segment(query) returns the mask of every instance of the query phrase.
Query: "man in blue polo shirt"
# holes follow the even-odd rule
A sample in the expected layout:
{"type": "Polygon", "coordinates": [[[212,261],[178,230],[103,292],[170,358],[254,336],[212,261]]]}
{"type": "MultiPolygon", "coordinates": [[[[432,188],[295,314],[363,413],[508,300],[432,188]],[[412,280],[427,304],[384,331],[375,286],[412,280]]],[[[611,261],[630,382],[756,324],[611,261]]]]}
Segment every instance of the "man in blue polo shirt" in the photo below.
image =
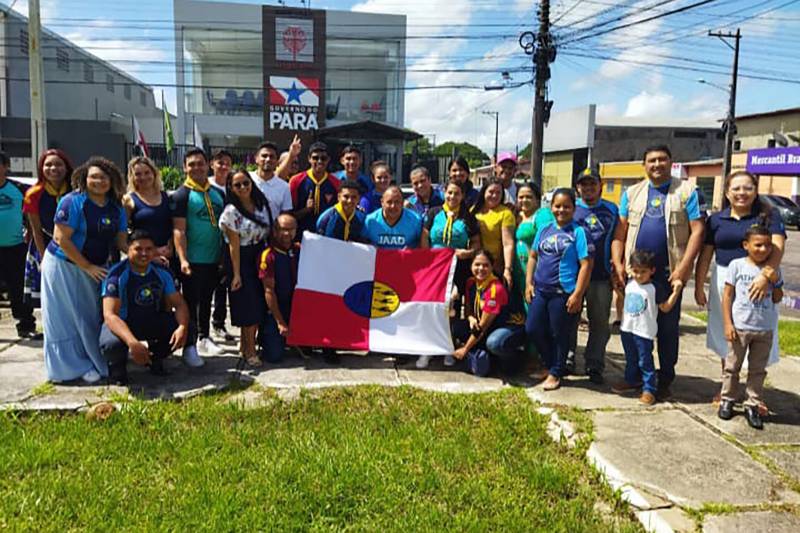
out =
{"type": "Polygon", "coordinates": [[[110,269],[102,287],[104,323],[99,338],[101,352],[108,362],[110,383],[126,385],[128,352],[135,363],[149,366],[154,374],[164,374],[163,361],[171,352],[185,346],[183,355],[196,351],[193,332],[190,332],[189,313],[185,301],[176,290],[171,273],[153,261],[156,249],[151,236],[145,230],[136,230],[130,235],[127,258],[110,269]]]}
{"type": "Polygon", "coordinates": [[[0,278],[5,284],[7,289],[13,317],[17,322],[17,332],[20,338],[29,337],[38,339],[42,337],[36,333],[35,322],[32,307],[23,301],[23,287],[27,249],[23,236],[23,205],[26,187],[19,183],[8,179],[6,175],[9,169],[10,160],[5,153],[0,152],[0,259],[0,278]]]}
{"type": "Polygon", "coordinates": [[[363,235],[367,241],[379,248],[394,249],[415,248],[419,246],[422,230],[422,219],[414,212],[403,207],[403,199],[401,189],[396,185],[390,185],[384,193],[382,199],[382,208],[367,216],[363,235]]]}
{"type": "Polygon", "coordinates": [[[417,166],[410,171],[410,178],[414,193],[405,203],[405,207],[414,211],[423,218],[430,209],[444,205],[445,200],[443,191],[432,184],[429,172],[427,168],[423,166],[417,166]]]}
{"type": "MultiPolygon", "coordinates": [[[[604,359],[606,348],[610,335],[609,319],[612,295],[611,278],[612,269],[610,248],[619,215],[617,206],[601,197],[602,191],[602,180],[599,174],[590,168],[578,174],[576,186],[580,197],[577,201],[574,220],[583,226],[594,246],[594,260],[590,283],[585,296],[589,326],[589,334],[584,353],[585,369],[592,383],[603,384],[604,359]]],[[[567,368],[570,372],[574,371],[577,340],[577,322],[572,334],[570,351],[567,360],[567,368]]]]}
{"type": "Polygon", "coordinates": [[[366,215],[357,208],[360,198],[360,185],[354,181],[346,181],[341,184],[338,194],[338,203],[324,212],[317,221],[317,233],[329,237],[345,241],[361,241],[366,215]]]}
{"type": "Polygon", "coordinates": [[[360,187],[360,192],[362,196],[372,190],[373,186],[370,177],[361,171],[363,160],[361,151],[356,145],[348,145],[341,151],[340,162],[344,169],[333,174],[342,182],[347,181],[356,181],[360,187]]]}
{"type": "MultiPolygon", "coordinates": [[[[695,260],[703,245],[704,222],[696,186],[688,181],[671,177],[672,156],[668,146],[660,145],[647,148],[644,153],[644,168],[647,179],[630,187],[622,194],[619,212],[619,221],[612,243],[612,256],[615,280],[618,287],[624,287],[631,254],[636,250],[647,250],[655,255],[656,272],[652,279],[655,285],[661,284],[661,290],[668,293],[675,284],[685,285],[692,273],[695,260]]],[[[675,378],[674,368],[677,362],[679,346],[679,325],[682,296],[669,313],[659,311],[657,316],[658,330],[657,338],[659,363],[657,399],[667,399],[671,394],[670,387],[675,378]]]]}

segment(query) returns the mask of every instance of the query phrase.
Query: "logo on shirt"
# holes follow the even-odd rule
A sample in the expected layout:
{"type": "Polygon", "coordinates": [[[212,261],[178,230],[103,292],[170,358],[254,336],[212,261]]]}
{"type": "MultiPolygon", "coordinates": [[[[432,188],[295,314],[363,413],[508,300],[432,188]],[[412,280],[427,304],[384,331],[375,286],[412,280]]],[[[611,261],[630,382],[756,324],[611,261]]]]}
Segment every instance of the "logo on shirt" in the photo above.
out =
{"type": "Polygon", "coordinates": [[[0,194],[0,211],[3,211],[11,209],[13,205],[13,201],[11,197],[5,194],[0,194]]]}
{"type": "Polygon", "coordinates": [[[156,283],[148,283],[138,288],[134,296],[134,303],[138,306],[147,307],[152,306],[159,302],[161,298],[161,287],[156,283]]]}
{"type": "Polygon", "coordinates": [[[540,243],[540,253],[548,255],[558,255],[564,252],[568,246],[570,246],[574,241],[572,236],[565,234],[556,234],[549,236],[540,243]]]}
{"type": "Polygon", "coordinates": [[[405,236],[401,235],[380,235],[378,238],[378,246],[395,246],[402,247],[406,245],[406,241],[405,236]]]}
{"type": "Polygon", "coordinates": [[[67,221],[68,219],[68,215],[66,210],[62,209],[61,209],[57,211],[56,215],[56,219],[59,221],[67,221]]]}
{"type": "Polygon", "coordinates": [[[630,293],[625,295],[624,303],[625,313],[631,316],[638,316],[645,312],[647,308],[647,300],[640,294],[634,293],[630,293]]]}
{"type": "Polygon", "coordinates": [[[648,206],[646,212],[646,216],[653,218],[663,218],[664,214],[664,210],[663,199],[660,197],[654,197],[648,202],[648,206]]]}
{"type": "Polygon", "coordinates": [[[345,305],[353,312],[358,315],[367,318],[380,318],[388,316],[396,311],[400,303],[398,294],[389,286],[379,282],[365,281],[350,286],[345,292],[343,297],[345,305]]]}
{"type": "Polygon", "coordinates": [[[114,283],[110,282],[106,284],[106,293],[110,295],[116,295],[117,293],[117,285],[114,283]]]}

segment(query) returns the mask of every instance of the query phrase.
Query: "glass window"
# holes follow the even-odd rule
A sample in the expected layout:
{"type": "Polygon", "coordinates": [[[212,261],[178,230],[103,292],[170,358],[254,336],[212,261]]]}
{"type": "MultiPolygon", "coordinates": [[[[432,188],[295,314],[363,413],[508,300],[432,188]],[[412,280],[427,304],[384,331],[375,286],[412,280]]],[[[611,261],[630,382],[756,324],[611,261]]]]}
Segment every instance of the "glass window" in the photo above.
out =
{"type": "Polygon", "coordinates": [[[112,74],[106,74],[106,87],[108,92],[114,93],[115,91],[114,83],[114,79],[112,74]]]}
{"type": "Polygon", "coordinates": [[[93,65],[87,60],[84,64],[84,80],[88,83],[94,83],[94,78],[93,65]]]}
{"type": "Polygon", "coordinates": [[[56,56],[57,68],[65,72],[69,72],[70,68],[70,62],[69,53],[67,49],[63,48],[58,48],[56,52],[56,56]]]}
{"type": "Polygon", "coordinates": [[[128,100],[132,99],[131,98],[131,87],[129,84],[125,84],[124,87],[123,91],[124,93],[124,97],[128,100]]]}
{"type": "Polygon", "coordinates": [[[148,106],[147,105],[147,93],[144,91],[140,91],[140,105],[144,107],[148,106]]]}
{"type": "Polygon", "coordinates": [[[29,35],[27,29],[22,28],[24,29],[20,29],[19,38],[20,51],[25,55],[28,55],[29,51],[29,35]]]}

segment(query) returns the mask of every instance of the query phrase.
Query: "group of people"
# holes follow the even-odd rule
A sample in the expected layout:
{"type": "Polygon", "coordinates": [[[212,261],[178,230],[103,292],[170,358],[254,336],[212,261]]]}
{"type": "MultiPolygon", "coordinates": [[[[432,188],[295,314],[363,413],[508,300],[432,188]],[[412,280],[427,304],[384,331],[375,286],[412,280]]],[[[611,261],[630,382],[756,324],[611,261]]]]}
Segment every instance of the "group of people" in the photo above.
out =
{"type": "MultiPolygon", "coordinates": [[[[707,217],[699,191],[691,182],[671,177],[671,154],[667,145],[648,148],[642,157],[647,179],[624,190],[619,206],[602,198],[602,177],[591,168],[577,175],[575,188],[558,188],[544,199],[537,185],[517,182],[517,159],[515,153],[498,154],[494,176],[477,189],[469,179],[470,165],[460,156],[449,163],[447,182],[434,185],[427,167],[414,167],[409,174],[414,193],[405,199],[386,161],[374,161],[364,175],[362,153],[356,146],[347,146],[339,156],[343,171],[328,172],[331,156],[326,145],[318,142],[307,147],[307,169],[299,172],[295,165],[303,146],[297,138],[280,159],[277,145],[264,141],[256,151],[257,170],[234,169],[232,154],[220,149],[209,160],[203,149],[188,150],[183,159],[185,182],[170,194],[164,191],[158,168],[144,155],[128,163],[126,178],[113,162],[95,156],[76,169],[61,150],[46,150],[38,160],[38,183],[29,189],[7,179],[9,159],[0,153],[0,194],[11,199],[0,207],[0,248],[4,257],[2,270],[20,337],[37,336],[32,310],[41,296],[46,369],[51,381],[127,382],[127,358],[163,374],[163,359],[179,348],[188,367],[201,367],[205,356],[223,352],[212,337],[234,340],[225,327],[228,306],[232,324],[240,328],[239,350],[245,363],[253,368],[283,360],[304,231],[385,248],[452,248],[456,259],[450,317],[456,351],[444,357],[444,366],[462,365],[477,375],[524,372],[537,359],[544,390],[556,390],[575,368],[579,318],[586,307],[589,334],[584,353],[585,371],[592,383],[602,384],[613,296],[624,302],[620,330],[627,363],[624,381],[613,385],[614,392],[641,391],[640,402],[650,405],[669,396],[678,357],[680,306],[684,288],[694,272],[696,301],[709,307],[708,346],[722,357],[723,376],[719,417],[730,418],[738,393],[738,375],[746,355],[749,359],[745,413],[754,428],[762,424],[764,367],[777,359],[777,303],[781,296],[780,264],[786,236],[780,217],[758,200],[758,177],[738,171],[725,178],[725,209],[707,217]],[[703,289],[713,260],[710,293],[703,289]],[[653,357],[655,342],[660,364],[656,372],[653,357]]],[[[324,348],[322,355],[331,365],[338,361],[336,351],[324,348]]],[[[427,368],[430,356],[419,356],[416,367],[427,368]]]]}

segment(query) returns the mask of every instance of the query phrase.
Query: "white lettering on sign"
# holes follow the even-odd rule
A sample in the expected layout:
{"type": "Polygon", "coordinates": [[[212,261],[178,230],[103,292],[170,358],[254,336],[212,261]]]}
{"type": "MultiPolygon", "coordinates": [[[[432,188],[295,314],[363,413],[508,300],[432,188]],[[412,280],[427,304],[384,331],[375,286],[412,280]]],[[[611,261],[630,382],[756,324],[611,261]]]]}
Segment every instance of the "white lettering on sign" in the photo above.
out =
{"type": "Polygon", "coordinates": [[[281,111],[270,111],[269,118],[270,129],[283,129],[303,131],[315,130],[318,129],[318,121],[315,113],[308,114],[295,112],[281,111]]]}

